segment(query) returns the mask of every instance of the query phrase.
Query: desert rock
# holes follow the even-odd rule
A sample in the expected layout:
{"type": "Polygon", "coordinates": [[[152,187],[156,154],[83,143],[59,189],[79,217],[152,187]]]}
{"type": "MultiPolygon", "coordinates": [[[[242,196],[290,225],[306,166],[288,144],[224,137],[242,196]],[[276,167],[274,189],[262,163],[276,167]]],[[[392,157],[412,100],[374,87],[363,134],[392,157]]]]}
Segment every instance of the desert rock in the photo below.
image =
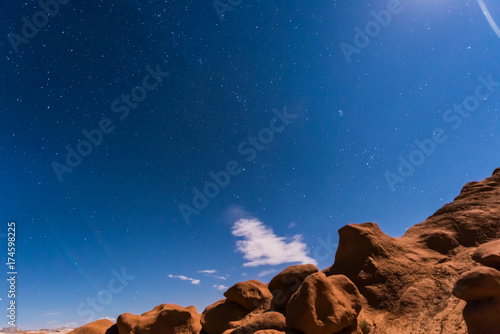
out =
{"type": "Polygon", "coordinates": [[[500,240],[497,240],[483,244],[477,248],[474,252],[472,256],[473,260],[486,266],[495,268],[500,270],[500,240]]]}
{"type": "Polygon", "coordinates": [[[117,323],[119,334],[199,334],[201,330],[200,317],[193,305],[186,308],[173,304],[162,304],[157,306],[151,311],[139,315],[135,315],[128,313],[123,314],[118,317],[117,323]]]}
{"type": "Polygon", "coordinates": [[[270,309],[284,312],[286,310],[286,306],[291,297],[298,289],[305,278],[319,270],[315,265],[309,264],[307,265],[296,265],[288,267],[273,278],[269,284],[269,289],[273,296],[270,309]]]}
{"type": "Polygon", "coordinates": [[[229,288],[224,294],[228,301],[234,302],[242,306],[249,311],[252,311],[258,308],[264,309],[265,310],[269,309],[272,298],[272,295],[268,288],[266,284],[256,280],[248,280],[250,281],[240,282],[229,288]]]}
{"type": "Polygon", "coordinates": [[[77,328],[72,331],[68,333],[75,334],[118,334],[118,330],[115,323],[107,319],[102,319],[87,324],[81,327],[77,328]]]}
{"type": "Polygon", "coordinates": [[[500,334],[500,271],[487,267],[477,267],[461,276],[456,283],[453,292],[455,296],[468,302],[463,311],[463,315],[470,334],[500,334]]]}
{"type": "Polygon", "coordinates": [[[245,316],[249,314],[249,311],[239,304],[223,299],[207,307],[203,312],[201,318],[201,323],[204,331],[208,334],[220,334],[229,329],[234,328],[238,325],[232,323],[242,320],[245,316]]]}
{"type": "Polygon", "coordinates": [[[476,301],[485,300],[494,297],[500,297],[500,271],[487,267],[477,267],[461,276],[456,283],[453,290],[453,294],[457,297],[466,301],[476,301]]]}
{"type": "Polygon", "coordinates": [[[335,275],[328,278],[323,272],[318,272],[307,277],[297,291],[291,298],[287,306],[286,317],[288,327],[302,332],[306,334],[327,334],[338,333],[343,329],[356,323],[357,317],[362,307],[362,298],[354,284],[346,277],[342,275],[335,275]]]}
{"type": "Polygon", "coordinates": [[[240,322],[240,326],[235,329],[228,330],[223,334],[244,334],[253,333],[260,330],[273,330],[284,331],[286,328],[286,321],[284,315],[281,313],[271,311],[259,314],[252,314],[248,316],[240,322]]]}

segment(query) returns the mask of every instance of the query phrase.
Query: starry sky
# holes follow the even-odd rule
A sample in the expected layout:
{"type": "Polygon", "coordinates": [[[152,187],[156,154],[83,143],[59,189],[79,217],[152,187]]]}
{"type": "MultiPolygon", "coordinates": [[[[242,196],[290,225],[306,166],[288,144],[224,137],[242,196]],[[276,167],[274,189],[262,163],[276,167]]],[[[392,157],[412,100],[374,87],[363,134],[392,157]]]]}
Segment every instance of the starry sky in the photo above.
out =
{"type": "MultiPolygon", "coordinates": [[[[464,183],[486,178],[499,166],[500,35],[494,21],[500,22],[500,11],[494,0],[434,0],[342,1],[266,0],[168,1],[150,0],[98,1],[45,0],[25,2],[3,1],[0,8],[2,38],[0,42],[0,252],[1,264],[7,260],[7,223],[16,222],[17,325],[25,329],[76,326],[102,318],[114,319],[123,312],[140,314],[162,303],[196,306],[199,312],[220,298],[229,285],[252,278],[266,282],[289,264],[316,263],[322,270],[333,263],[339,228],[348,223],[377,222],[387,234],[397,237],[457,196],[464,183]]],[[[6,314],[8,286],[6,280],[0,280],[0,308],[6,314]]],[[[7,327],[6,316],[0,313],[1,327],[7,327]]]]}

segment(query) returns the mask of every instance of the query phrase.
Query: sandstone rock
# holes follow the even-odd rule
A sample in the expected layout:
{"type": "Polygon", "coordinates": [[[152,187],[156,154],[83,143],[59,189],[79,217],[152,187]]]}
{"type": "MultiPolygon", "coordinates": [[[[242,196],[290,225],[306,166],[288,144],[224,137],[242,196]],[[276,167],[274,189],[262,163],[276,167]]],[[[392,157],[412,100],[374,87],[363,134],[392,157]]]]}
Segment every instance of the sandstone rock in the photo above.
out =
{"type": "Polygon", "coordinates": [[[250,312],[239,304],[223,299],[207,307],[203,312],[201,318],[202,329],[208,334],[221,334],[225,331],[236,326],[231,323],[242,320],[250,312]]]}
{"type": "Polygon", "coordinates": [[[251,314],[241,321],[239,326],[234,329],[230,329],[224,332],[224,334],[244,334],[253,333],[260,330],[273,330],[284,331],[286,328],[286,322],[285,318],[283,314],[278,312],[271,312],[273,311],[259,314],[251,314]]]}
{"type": "Polygon", "coordinates": [[[269,309],[272,298],[273,297],[266,284],[256,280],[248,280],[250,281],[241,282],[236,284],[227,290],[224,294],[228,301],[234,302],[242,306],[249,311],[252,311],[258,308],[265,310],[269,309]]]}
{"type": "Polygon", "coordinates": [[[425,307],[428,297],[434,295],[437,288],[436,282],[428,277],[414,283],[403,292],[400,298],[400,310],[405,311],[412,311],[417,308],[425,307]]]}
{"type": "Polygon", "coordinates": [[[411,243],[403,243],[396,239],[388,236],[381,231],[376,223],[365,223],[364,224],[343,226],[339,231],[339,243],[333,266],[323,271],[328,276],[339,274],[345,275],[355,284],[366,299],[369,305],[379,309],[389,309],[395,304],[402,289],[411,284],[415,279],[414,275],[426,262],[421,254],[416,253],[415,248],[410,247],[411,243]]]}
{"type": "Polygon", "coordinates": [[[118,317],[117,323],[119,334],[199,334],[201,330],[200,317],[193,305],[186,308],[173,304],[162,304],[157,306],[151,311],[139,315],[135,315],[128,313],[123,314],[118,317]]]}
{"type": "Polygon", "coordinates": [[[434,250],[442,254],[448,254],[452,250],[458,247],[459,245],[458,241],[453,237],[452,233],[445,231],[432,231],[429,233],[425,233],[419,238],[425,245],[428,249],[434,250]]]}
{"type": "Polygon", "coordinates": [[[320,271],[307,277],[297,291],[291,298],[287,306],[286,313],[286,321],[288,327],[302,332],[306,334],[329,334],[336,333],[347,327],[352,326],[356,321],[358,315],[362,307],[362,298],[354,284],[346,277],[342,275],[336,275],[328,277],[320,271]]]}
{"type": "Polygon", "coordinates": [[[468,302],[463,311],[463,316],[467,325],[468,330],[468,334],[500,334],[500,298],[496,297],[487,300],[471,302],[468,302]]]}
{"type": "Polygon", "coordinates": [[[271,310],[284,311],[286,310],[286,306],[292,295],[296,292],[303,281],[306,277],[318,271],[318,269],[315,265],[309,264],[307,265],[296,265],[288,267],[273,278],[269,284],[269,289],[273,296],[271,303],[271,310]]]}
{"type": "Polygon", "coordinates": [[[493,240],[500,239],[500,230],[499,226],[500,218],[500,168],[496,168],[491,177],[479,182],[469,182],[462,188],[461,193],[457,196],[453,202],[446,204],[423,222],[412,227],[405,233],[405,237],[417,237],[430,231],[446,231],[463,246],[472,247],[493,240]]]}
{"type": "Polygon", "coordinates": [[[453,295],[468,302],[463,311],[463,315],[468,328],[469,334],[500,334],[500,272],[492,268],[486,267],[477,267],[461,276],[456,283],[453,290],[453,295]]]}
{"type": "Polygon", "coordinates": [[[472,256],[473,260],[486,266],[495,268],[500,270],[500,240],[497,240],[483,244],[476,249],[472,256]]]}
{"type": "Polygon", "coordinates": [[[492,268],[486,267],[478,267],[460,276],[453,289],[453,295],[465,301],[478,301],[488,299],[492,297],[500,296],[500,272],[492,268]]]}
{"type": "Polygon", "coordinates": [[[255,334],[302,334],[294,330],[293,330],[288,329],[284,331],[272,330],[259,330],[254,333],[255,334]]]}
{"type": "Polygon", "coordinates": [[[115,323],[107,319],[102,319],[87,324],[81,327],[77,328],[72,331],[68,333],[75,334],[118,334],[118,330],[115,323]]]}

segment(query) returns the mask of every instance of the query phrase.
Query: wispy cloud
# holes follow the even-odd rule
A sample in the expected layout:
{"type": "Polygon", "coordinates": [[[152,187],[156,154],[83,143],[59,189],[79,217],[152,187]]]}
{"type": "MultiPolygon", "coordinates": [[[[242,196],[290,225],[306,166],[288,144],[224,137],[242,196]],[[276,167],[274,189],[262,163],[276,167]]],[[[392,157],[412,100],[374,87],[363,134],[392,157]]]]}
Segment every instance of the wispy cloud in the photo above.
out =
{"type": "Polygon", "coordinates": [[[258,274],[256,275],[260,278],[261,277],[267,276],[273,274],[277,274],[279,271],[275,269],[269,269],[271,270],[266,270],[262,271],[258,274]]]}
{"type": "Polygon", "coordinates": [[[188,276],[180,275],[174,275],[170,274],[166,276],[170,277],[169,278],[185,280],[185,281],[189,281],[192,283],[190,284],[198,285],[200,284],[200,280],[187,277],[188,276]]]}
{"type": "Polygon", "coordinates": [[[266,227],[263,223],[256,219],[240,219],[232,226],[232,234],[237,237],[241,237],[245,240],[240,240],[236,242],[237,250],[243,253],[245,259],[249,261],[243,265],[249,267],[254,267],[262,265],[275,265],[298,262],[302,264],[313,264],[317,265],[317,261],[306,254],[308,254],[307,245],[302,242],[302,235],[296,235],[291,238],[278,237],[271,228],[266,227]]]}
{"type": "Polygon", "coordinates": [[[218,271],[211,269],[209,270],[204,270],[198,271],[198,273],[213,274],[214,274],[218,271]]]}
{"type": "Polygon", "coordinates": [[[220,291],[223,291],[228,289],[228,287],[224,285],[213,285],[213,287],[220,291]]]}
{"type": "Polygon", "coordinates": [[[205,276],[207,276],[222,280],[226,280],[226,279],[229,275],[224,276],[216,275],[217,271],[218,270],[210,269],[208,270],[202,270],[197,272],[200,273],[207,275],[205,276]]]}
{"type": "Polygon", "coordinates": [[[226,221],[230,223],[232,223],[235,221],[242,219],[254,219],[255,215],[254,215],[247,211],[242,207],[237,205],[231,205],[231,206],[227,208],[224,212],[223,216],[226,221]]]}

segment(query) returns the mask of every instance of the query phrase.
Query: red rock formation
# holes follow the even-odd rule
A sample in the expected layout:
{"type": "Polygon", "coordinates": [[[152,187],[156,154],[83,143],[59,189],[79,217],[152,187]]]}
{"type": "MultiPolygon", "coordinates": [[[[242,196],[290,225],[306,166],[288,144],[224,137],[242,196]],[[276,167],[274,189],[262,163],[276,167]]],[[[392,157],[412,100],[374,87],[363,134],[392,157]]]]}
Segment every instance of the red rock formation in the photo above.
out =
{"type": "Polygon", "coordinates": [[[286,306],[291,297],[298,289],[306,277],[318,271],[318,269],[315,265],[310,264],[306,265],[296,265],[288,267],[273,278],[268,285],[273,297],[271,304],[271,309],[274,310],[284,312],[286,311],[286,306]]]}
{"type": "Polygon", "coordinates": [[[220,334],[229,329],[234,328],[237,326],[234,322],[240,321],[242,319],[250,312],[244,308],[244,307],[236,303],[223,299],[207,307],[203,312],[201,318],[201,323],[204,331],[208,334],[220,334]]]}
{"type": "MultiPolygon", "coordinates": [[[[470,334],[500,334],[500,271],[494,268],[488,267],[477,267],[460,276],[453,289],[453,295],[467,302],[463,311],[463,315],[470,334]]],[[[497,267],[496,257],[500,252],[500,245],[499,240],[479,246],[473,254],[473,259],[480,263],[490,265],[497,267]]]]}
{"type": "Polygon", "coordinates": [[[81,327],[77,328],[67,334],[118,334],[118,330],[115,323],[107,319],[102,319],[87,324],[81,327]]]}
{"type": "Polygon", "coordinates": [[[472,259],[477,262],[485,266],[491,267],[500,270],[500,240],[496,240],[482,245],[477,248],[472,255],[472,259]]]}
{"type": "Polygon", "coordinates": [[[244,334],[253,333],[260,330],[269,330],[286,331],[286,323],[285,316],[279,312],[268,312],[257,314],[253,314],[249,315],[241,321],[238,327],[234,329],[230,329],[224,332],[224,334],[244,334]]]}
{"type": "Polygon", "coordinates": [[[249,281],[237,283],[226,291],[224,294],[228,301],[234,302],[242,306],[246,309],[251,312],[258,308],[269,309],[272,298],[273,297],[266,284],[256,280],[249,280],[249,281]]]}
{"type": "Polygon", "coordinates": [[[162,304],[157,306],[151,311],[139,315],[135,315],[128,313],[123,314],[118,317],[117,323],[119,334],[199,334],[201,330],[200,317],[193,305],[186,308],[173,304],[162,304]]]}
{"type": "Polygon", "coordinates": [[[326,334],[337,333],[346,328],[357,324],[357,318],[362,306],[362,298],[354,284],[346,277],[342,275],[335,275],[328,277],[323,272],[318,272],[307,277],[296,292],[292,296],[287,306],[286,313],[286,322],[288,327],[302,332],[305,334],[326,334]]]}

